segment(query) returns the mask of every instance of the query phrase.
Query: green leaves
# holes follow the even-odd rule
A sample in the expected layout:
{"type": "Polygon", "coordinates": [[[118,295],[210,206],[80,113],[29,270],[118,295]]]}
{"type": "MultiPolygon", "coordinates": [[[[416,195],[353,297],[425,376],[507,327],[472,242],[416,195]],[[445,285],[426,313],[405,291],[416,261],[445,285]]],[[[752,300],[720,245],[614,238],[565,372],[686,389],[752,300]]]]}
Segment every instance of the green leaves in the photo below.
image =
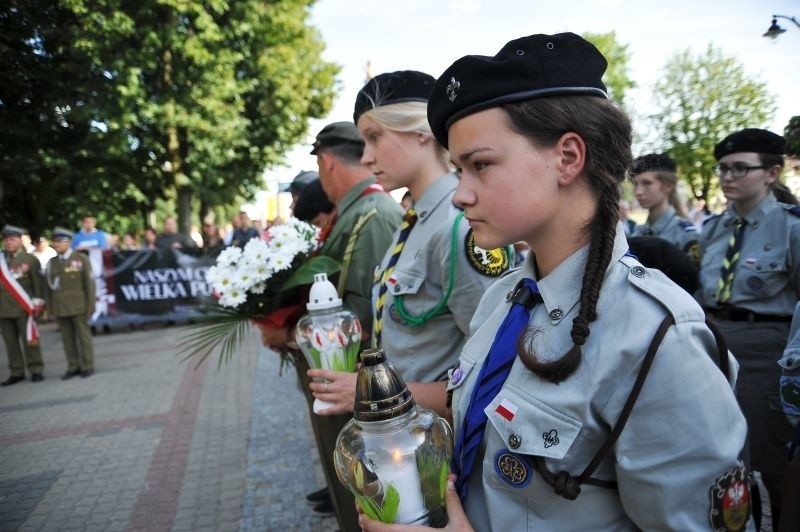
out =
{"type": "Polygon", "coordinates": [[[369,497],[357,495],[355,497],[365,514],[372,519],[385,523],[391,524],[395,522],[400,502],[400,495],[394,484],[390,483],[386,490],[383,502],[382,506],[369,497]]]}
{"type": "Polygon", "coordinates": [[[329,277],[334,273],[339,271],[341,267],[339,263],[334,259],[327,256],[319,255],[313,257],[300,266],[286,281],[282,286],[281,291],[285,291],[300,285],[311,284],[314,280],[314,275],[320,273],[326,273],[329,277]]]}

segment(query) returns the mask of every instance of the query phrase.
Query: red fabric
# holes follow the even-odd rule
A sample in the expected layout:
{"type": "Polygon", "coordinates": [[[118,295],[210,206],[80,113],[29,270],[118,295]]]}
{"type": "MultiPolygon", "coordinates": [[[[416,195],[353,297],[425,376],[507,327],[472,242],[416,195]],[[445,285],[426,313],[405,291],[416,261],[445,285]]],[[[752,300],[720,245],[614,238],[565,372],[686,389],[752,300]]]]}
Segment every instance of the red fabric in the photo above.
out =
{"type": "Polygon", "coordinates": [[[281,328],[294,325],[299,318],[303,310],[304,305],[300,303],[283,307],[273,312],[262,318],[254,318],[250,321],[257,325],[260,324],[277,328],[281,328]]]}

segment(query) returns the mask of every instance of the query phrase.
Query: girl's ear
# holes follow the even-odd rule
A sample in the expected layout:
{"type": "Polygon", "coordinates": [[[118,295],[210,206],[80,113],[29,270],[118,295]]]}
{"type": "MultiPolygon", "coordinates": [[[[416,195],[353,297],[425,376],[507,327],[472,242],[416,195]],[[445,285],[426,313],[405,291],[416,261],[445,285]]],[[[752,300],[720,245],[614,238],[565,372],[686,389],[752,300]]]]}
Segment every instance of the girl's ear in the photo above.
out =
{"type": "Polygon", "coordinates": [[[585,166],[586,156],[586,146],[584,140],[577,133],[569,132],[563,135],[556,144],[555,148],[559,159],[559,185],[567,185],[571,183],[582,174],[585,166]]]}

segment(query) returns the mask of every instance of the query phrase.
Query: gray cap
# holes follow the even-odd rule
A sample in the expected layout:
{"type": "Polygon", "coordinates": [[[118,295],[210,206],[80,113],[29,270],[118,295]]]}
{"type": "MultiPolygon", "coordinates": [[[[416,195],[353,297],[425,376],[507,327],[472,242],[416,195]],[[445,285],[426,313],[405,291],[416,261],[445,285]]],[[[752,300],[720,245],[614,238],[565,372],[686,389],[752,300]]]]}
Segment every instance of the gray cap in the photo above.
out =
{"type": "Polygon", "coordinates": [[[11,236],[21,237],[25,232],[25,230],[19,227],[10,224],[6,224],[2,229],[2,236],[3,238],[11,236]]]}
{"type": "Polygon", "coordinates": [[[62,227],[55,227],[53,234],[53,241],[59,241],[72,240],[74,236],[73,232],[69,231],[69,230],[62,227]]]}
{"type": "Polygon", "coordinates": [[[358,133],[356,126],[351,122],[335,122],[327,125],[317,134],[311,154],[316,155],[320,149],[333,146],[350,143],[363,145],[363,142],[358,133]]]}

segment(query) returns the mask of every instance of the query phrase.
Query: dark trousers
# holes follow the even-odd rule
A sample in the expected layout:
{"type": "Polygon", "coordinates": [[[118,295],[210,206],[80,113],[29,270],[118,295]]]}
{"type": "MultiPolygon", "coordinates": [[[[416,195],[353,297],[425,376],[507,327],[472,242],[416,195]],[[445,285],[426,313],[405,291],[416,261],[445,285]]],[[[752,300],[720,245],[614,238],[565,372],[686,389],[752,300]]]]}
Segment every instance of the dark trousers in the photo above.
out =
{"type": "Polygon", "coordinates": [[[302,354],[295,355],[295,366],[302,391],[307,400],[312,427],[320,456],[320,460],[330,492],[340,529],[344,532],[356,532],[360,530],[358,523],[358,515],[355,508],[355,500],[353,495],[340,481],[335,471],[333,454],[337,437],[344,425],[352,418],[352,414],[346,414],[331,416],[319,416],[312,411],[314,398],[308,386],[311,380],[306,373],[310,367],[302,354]]]}
{"type": "Polygon", "coordinates": [[[67,372],[94,370],[94,360],[93,343],[90,328],[88,322],[88,318],[83,314],[73,316],[58,317],[57,320],[60,330],[63,345],[68,365],[67,372]]]}
{"type": "Polygon", "coordinates": [[[25,377],[26,362],[29,374],[43,373],[43,361],[40,345],[29,346],[26,335],[27,317],[18,318],[0,318],[0,331],[2,335],[8,356],[8,364],[11,375],[15,377],[25,377]]]}

